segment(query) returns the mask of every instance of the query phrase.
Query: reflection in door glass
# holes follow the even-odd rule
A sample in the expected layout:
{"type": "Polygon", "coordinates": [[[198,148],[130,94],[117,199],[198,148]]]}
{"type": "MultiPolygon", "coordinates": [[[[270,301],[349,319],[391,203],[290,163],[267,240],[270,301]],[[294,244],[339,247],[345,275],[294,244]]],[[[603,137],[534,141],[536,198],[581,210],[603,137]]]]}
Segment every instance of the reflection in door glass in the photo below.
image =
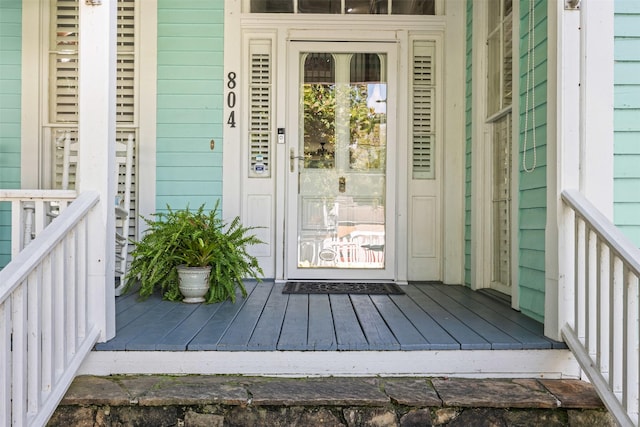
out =
{"type": "Polygon", "coordinates": [[[350,110],[350,130],[349,163],[351,169],[366,171],[372,169],[383,169],[385,164],[386,142],[386,84],[381,81],[381,72],[380,57],[376,54],[360,53],[355,55],[351,58],[350,71],[350,97],[351,101],[350,110]]]}
{"type": "Polygon", "coordinates": [[[304,64],[304,85],[303,89],[304,121],[304,159],[306,168],[333,168],[335,164],[335,115],[336,99],[335,66],[334,59],[331,54],[323,53],[310,53],[306,58],[304,64]]]}
{"type": "Polygon", "coordinates": [[[298,268],[385,269],[386,135],[387,113],[386,103],[387,87],[385,76],[386,56],[375,53],[303,53],[300,95],[302,129],[299,150],[303,154],[298,177],[298,268]]]}
{"type": "Polygon", "coordinates": [[[388,14],[388,0],[345,0],[345,12],[349,14],[388,14]]]}

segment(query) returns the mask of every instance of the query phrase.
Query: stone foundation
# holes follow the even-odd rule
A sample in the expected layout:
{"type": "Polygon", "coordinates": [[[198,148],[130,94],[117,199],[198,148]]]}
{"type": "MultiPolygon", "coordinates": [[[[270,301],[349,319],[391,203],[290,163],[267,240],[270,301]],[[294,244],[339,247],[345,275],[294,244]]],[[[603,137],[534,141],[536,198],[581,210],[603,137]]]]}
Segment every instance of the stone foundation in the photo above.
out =
{"type": "Polygon", "coordinates": [[[616,426],[590,384],[575,380],[409,378],[318,378],[298,379],[213,376],[141,376],[95,377],[87,376],[77,378],[49,422],[49,426],[181,426],[191,427],[244,426],[403,426],[616,426]]]}

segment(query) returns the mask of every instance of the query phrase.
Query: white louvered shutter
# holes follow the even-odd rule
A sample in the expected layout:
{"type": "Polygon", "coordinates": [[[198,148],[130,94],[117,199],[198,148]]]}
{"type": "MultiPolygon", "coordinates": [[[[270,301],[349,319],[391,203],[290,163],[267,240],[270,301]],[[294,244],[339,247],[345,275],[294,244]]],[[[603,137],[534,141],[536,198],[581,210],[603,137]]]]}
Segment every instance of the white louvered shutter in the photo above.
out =
{"type": "Polygon", "coordinates": [[[78,100],[78,0],[56,0],[52,9],[53,29],[51,40],[51,53],[50,57],[52,73],[50,83],[52,92],[50,108],[50,122],[55,123],[77,123],[78,117],[77,105],[78,100]]]}
{"type": "Polygon", "coordinates": [[[431,41],[414,41],[413,50],[411,91],[413,95],[412,106],[412,175],[414,179],[434,179],[434,149],[435,133],[434,106],[436,93],[435,78],[435,44],[431,41]]]}
{"type": "Polygon", "coordinates": [[[271,152],[270,143],[272,132],[272,57],[270,40],[251,40],[249,44],[249,85],[248,89],[249,99],[249,139],[249,177],[256,178],[262,177],[267,178],[271,176],[271,152]]]}
{"type": "MultiPolygon", "coordinates": [[[[130,134],[133,134],[133,156],[131,194],[131,200],[129,218],[135,218],[137,207],[136,198],[137,152],[137,141],[136,76],[135,67],[136,63],[135,12],[136,0],[118,0],[117,11],[117,48],[116,101],[116,140],[125,145],[130,134]]],[[[118,172],[118,194],[122,194],[124,190],[126,177],[124,164],[120,164],[118,172]]],[[[135,221],[129,221],[129,238],[136,239],[135,221]]],[[[117,153],[117,156],[124,157],[125,153],[117,153]]]]}
{"type": "Polygon", "coordinates": [[[494,123],[493,130],[493,175],[493,205],[492,209],[493,215],[494,238],[493,247],[494,252],[493,256],[494,262],[493,280],[505,286],[510,286],[510,243],[511,237],[510,226],[511,222],[510,218],[511,166],[511,115],[507,114],[494,123]]]}
{"type": "Polygon", "coordinates": [[[488,123],[491,127],[492,159],[492,273],[492,287],[506,293],[510,293],[511,279],[511,231],[512,227],[511,212],[512,120],[511,106],[513,93],[513,7],[511,0],[502,0],[491,4],[488,19],[487,52],[487,113],[488,123]]]}
{"type": "Polygon", "coordinates": [[[131,125],[135,123],[135,30],[135,0],[118,0],[117,29],[117,64],[116,87],[116,120],[118,125],[125,124],[131,125]]]}
{"type": "MultiPolygon", "coordinates": [[[[49,126],[51,129],[53,173],[52,187],[63,188],[63,158],[65,139],[69,135],[71,161],[69,165],[68,189],[75,189],[77,161],[77,152],[82,148],[82,141],[77,141],[78,111],[78,58],[79,0],[51,0],[50,64],[49,105],[49,126]]],[[[130,216],[135,219],[136,203],[137,126],[136,111],[136,46],[135,42],[136,0],[118,0],[117,9],[117,54],[116,95],[116,140],[125,144],[130,133],[134,137],[134,154],[130,216]]],[[[118,189],[123,190],[125,177],[124,165],[121,165],[118,174],[118,189]]],[[[136,238],[135,221],[130,221],[129,237],[136,238]]],[[[121,156],[125,153],[117,153],[121,156]]]]}
{"type": "Polygon", "coordinates": [[[77,0],[56,0],[51,2],[51,31],[49,53],[50,78],[49,83],[49,121],[52,126],[51,136],[52,146],[53,175],[52,179],[54,188],[75,189],[76,161],[69,163],[68,179],[63,180],[63,157],[65,141],[70,145],[69,151],[72,159],[77,159],[78,86],[78,30],[79,26],[78,13],[79,4],[77,0]]]}
{"type": "MultiPolygon", "coordinates": [[[[52,4],[52,24],[50,64],[51,69],[49,119],[52,129],[54,172],[54,188],[60,188],[62,180],[62,162],[63,142],[66,134],[70,134],[72,142],[77,141],[78,103],[78,0],[54,0],[52,4]]],[[[126,142],[129,133],[136,133],[135,122],[136,87],[135,74],[135,0],[119,0],[117,22],[117,54],[116,99],[117,141],[126,142]]],[[[69,184],[70,188],[75,188],[75,164],[73,164],[69,184]]]]}

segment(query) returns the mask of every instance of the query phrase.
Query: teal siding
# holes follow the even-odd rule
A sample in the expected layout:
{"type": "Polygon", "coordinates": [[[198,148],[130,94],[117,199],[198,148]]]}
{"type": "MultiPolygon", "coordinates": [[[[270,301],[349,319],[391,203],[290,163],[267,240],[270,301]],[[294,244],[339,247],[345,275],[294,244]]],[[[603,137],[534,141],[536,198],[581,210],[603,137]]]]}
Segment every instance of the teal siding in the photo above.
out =
{"type": "Polygon", "coordinates": [[[473,16],[473,0],[467,0],[466,21],[466,68],[465,83],[466,87],[465,94],[465,138],[466,142],[465,147],[465,208],[464,249],[464,282],[466,286],[471,286],[471,259],[472,253],[471,230],[471,201],[472,197],[471,190],[472,168],[472,92],[473,70],[472,64],[473,44],[472,18],[473,16]]]}
{"type": "MultiPolygon", "coordinates": [[[[0,189],[20,188],[21,118],[21,41],[21,2],[13,0],[0,0],[0,189]]],[[[10,260],[10,203],[0,203],[0,268],[4,267],[10,260]]]]}
{"type": "Polygon", "coordinates": [[[224,14],[222,1],[187,0],[158,0],[158,47],[156,185],[156,209],[163,212],[168,205],[175,209],[187,206],[194,208],[204,204],[211,209],[222,195],[222,185],[223,75],[223,32],[224,14]],[[210,150],[209,142],[213,138],[216,142],[215,152],[210,150]]]}
{"type": "Polygon", "coordinates": [[[615,0],[614,30],[615,34],[614,45],[614,207],[614,222],[636,245],[640,246],[640,168],[640,101],[640,3],[636,1],[615,0]]]}
{"type": "Polygon", "coordinates": [[[519,96],[520,150],[519,198],[518,202],[519,216],[518,222],[519,238],[519,305],[522,312],[542,322],[544,315],[545,268],[545,244],[546,204],[546,147],[547,125],[546,121],[547,105],[547,0],[540,0],[535,3],[535,106],[536,123],[532,123],[532,110],[529,111],[528,123],[525,123],[525,106],[527,83],[526,75],[527,69],[527,46],[529,11],[526,3],[522,3],[520,11],[520,57],[519,96]],[[526,169],[531,171],[535,157],[535,170],[526,173],[521,162],[524,154],[524,130],[527,129],[526,169]],[[534,125],[536,136],[534,151],[532,138],[534,125]]]}
{"type": "MultiPolygon", "coordinates": [[[[528,12],[527,3],[522,3],[520,10],[519,59],[520,75],[513,78],[519,78],[519,111],[514,112],[520,127],[519,148],[519,196],[513,207],[518,209],[518,223],[519,283],[519,306],[523,313],[542,322],[544,316],[545,282],[545,250],[546,200],[547,188],[546,183],[547,83],[547,0],[537,0],[535,4],[535,70],[535,123],[533,123],[531,109],[528,115],[528,123],[525,123],[527,78],[527,60],[528,12]],[[524,154],[524,134],[527,128],[526,167],[530,172],[525,171],[522,164],[524,154]],[[535,148],[532,139],[534,126],[536,135],[535,148]],[[533,169],[534,157],[536,163],[533,169]]],[[[471,234],[471,201],[472,99],[472,16],[473,0],[468,0],[466,23],[467,28],[466,51],[466,124],[465,207],[465,257],[464,278],[465,284],[470,285],[472,273],[470,263],[472,249],[471,234]]]]}

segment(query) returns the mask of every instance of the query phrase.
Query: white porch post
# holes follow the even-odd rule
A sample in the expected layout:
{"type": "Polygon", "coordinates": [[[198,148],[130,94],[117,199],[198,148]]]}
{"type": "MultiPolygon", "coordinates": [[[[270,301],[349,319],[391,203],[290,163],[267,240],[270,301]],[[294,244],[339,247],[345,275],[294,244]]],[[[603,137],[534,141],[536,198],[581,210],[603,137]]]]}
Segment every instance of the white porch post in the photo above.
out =
{"type": "Polygon", "coordinates": [[[608,219],[613,220],[613,151],[614,63],[614,1],[582,1],[581,6],[582,32],[581,61],[581,125],[580,190],[608,219]]]}
{"type": "Polygon", "coordinates": [[[548,14],[549,18],[549,80],[548,95],[549,105],[556,108],[548,108],[549,135],[555,135],[555,151],[552,143],[548,146],[547,207],[546,246],[545,251],[546,263],[545,308],[545,335],[555,339],[561,340],[561,327],[567,322],[573,323],[572,285],[573,281],[573,262],[568,243],[564,239],[569,222],[568,211],[564,209],[559,196],[564,188],[579,188],[580,148],[580,10],[564,10],[564,1],[549,2],[548,14]]]}
{"type": "Polygon", "coordinates": [[[115,335],[115,300],[114,291],[115,235],[114,201],[115,191],[115,104],[116,60],[116,0],[102,0],[100,4],[93,5],[81,0],[79,4],[79,110],[78,139],[80,144],[79,155],[78,191],[96,190],[100,195],[100,224],[89,224],[92,237],[91,244],[88,248],[88,265],[91,295],[91,305],[88,310],[102,330],[100,340],[107,340],[115,335]]]}
{"type": "Polygon", "coordinates": [[[547,182],[546,273],[545,316],[545,335],[561,340],[560,330],[565,323],[574,324],[574,265],[573,242],[567,240],[572,234],[573,221],[569,210],[564,208],[560,198],[563,189],[578,189],[608,217],[612,218],[613,202],[613,2],[581,2],[579,8],[565,9],[565,1],[549,2],[549,50],[548,54],[550,78],[548,88],[549,109],[547,118],[550,136],[555,135],[555,141],[549,141],[547,182]]]}

